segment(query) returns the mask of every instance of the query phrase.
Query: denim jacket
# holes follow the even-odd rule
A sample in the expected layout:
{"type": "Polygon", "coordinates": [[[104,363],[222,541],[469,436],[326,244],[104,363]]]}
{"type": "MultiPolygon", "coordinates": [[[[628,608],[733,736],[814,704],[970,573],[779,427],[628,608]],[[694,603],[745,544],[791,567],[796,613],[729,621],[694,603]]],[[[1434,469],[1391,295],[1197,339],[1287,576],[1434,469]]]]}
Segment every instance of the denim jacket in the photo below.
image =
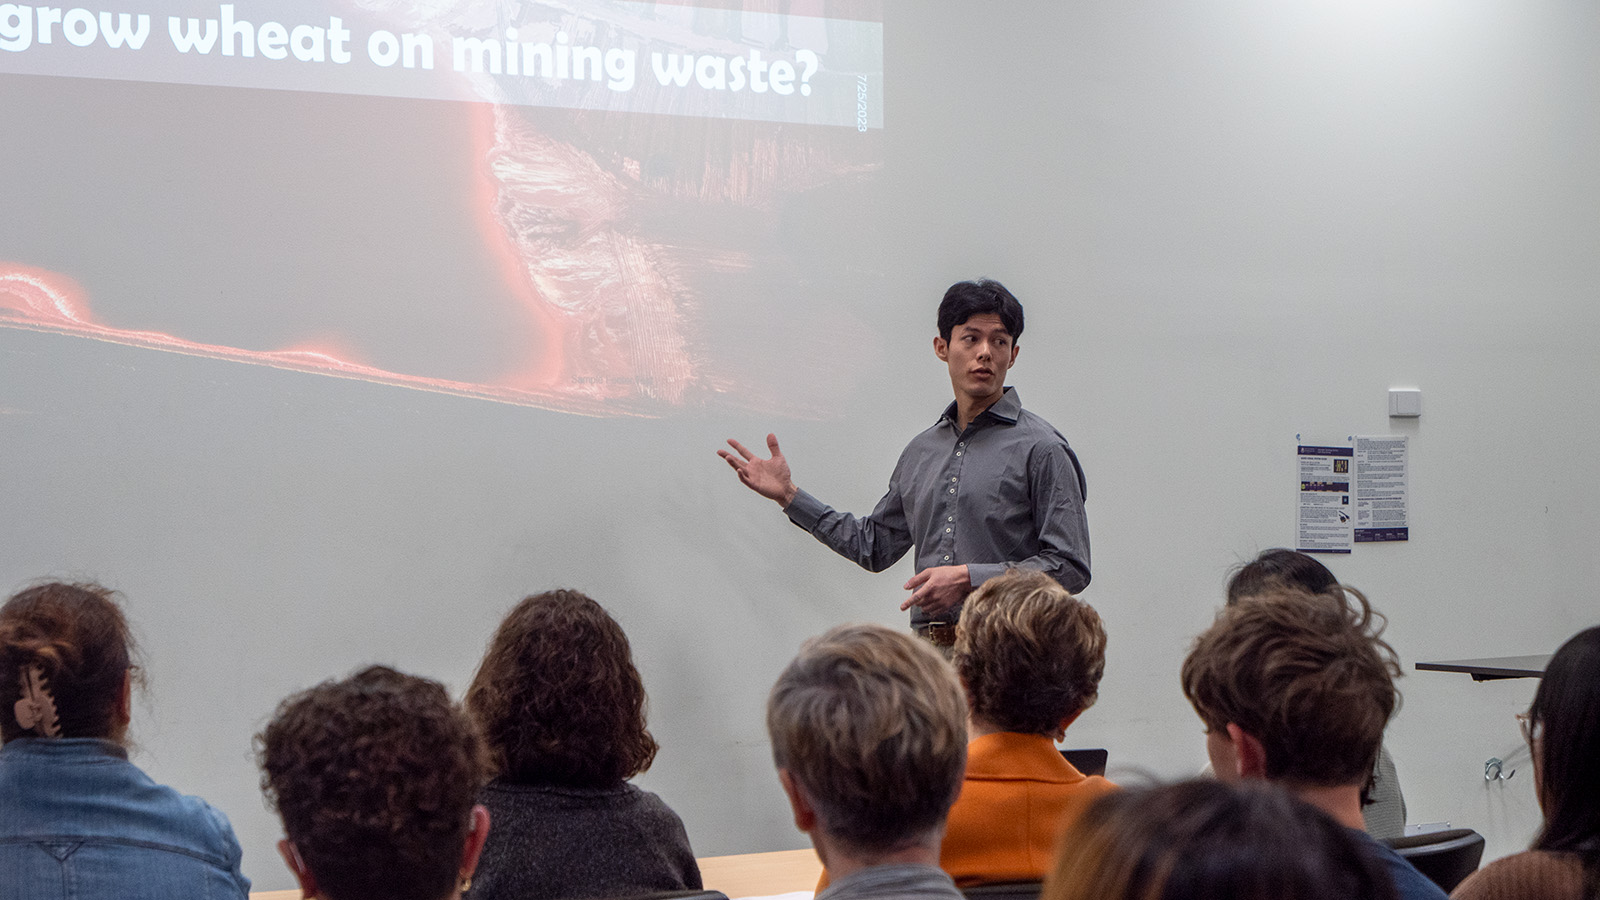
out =
{"type": "Polygon", "coordinates": [[[250,884],[240,870],[241,848],[225,815],[205,802],[157,784],[127,759],[126,750],[113,742],[90,738],[20,738],[0,745],[0,900],[56,900],[246,900],[250,884]]]}

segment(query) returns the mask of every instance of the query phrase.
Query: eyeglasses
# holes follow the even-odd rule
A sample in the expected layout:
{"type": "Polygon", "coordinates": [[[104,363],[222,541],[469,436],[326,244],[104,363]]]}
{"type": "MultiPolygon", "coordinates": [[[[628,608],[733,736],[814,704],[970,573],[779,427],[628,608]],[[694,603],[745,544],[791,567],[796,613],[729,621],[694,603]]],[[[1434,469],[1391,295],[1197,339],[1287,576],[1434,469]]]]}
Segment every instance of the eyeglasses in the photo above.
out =
{"type": "Polygon", "coordinates": [[[1530,712],[1517,713],[1516,716],[1523,739],[1531,748],[1534,743],[1542,738],[1542,722],[1533,720],[1530,712]]]}

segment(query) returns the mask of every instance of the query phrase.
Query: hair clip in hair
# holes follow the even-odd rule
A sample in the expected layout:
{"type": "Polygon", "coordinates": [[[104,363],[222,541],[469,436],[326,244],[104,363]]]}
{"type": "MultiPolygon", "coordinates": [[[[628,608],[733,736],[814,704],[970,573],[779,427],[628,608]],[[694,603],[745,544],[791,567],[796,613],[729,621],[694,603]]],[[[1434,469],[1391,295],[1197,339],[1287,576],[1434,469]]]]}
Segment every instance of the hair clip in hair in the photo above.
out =
{"type": "Polygon", "coordinates": [[[46,737],[59,737],[61,732],[53,697],[48,689],[48,681],[41,667],[35,664],[22,668],[19,674],[22,696],[14,706],[14,715],[20,727],[25,730],[33,730],[46,737]]]}

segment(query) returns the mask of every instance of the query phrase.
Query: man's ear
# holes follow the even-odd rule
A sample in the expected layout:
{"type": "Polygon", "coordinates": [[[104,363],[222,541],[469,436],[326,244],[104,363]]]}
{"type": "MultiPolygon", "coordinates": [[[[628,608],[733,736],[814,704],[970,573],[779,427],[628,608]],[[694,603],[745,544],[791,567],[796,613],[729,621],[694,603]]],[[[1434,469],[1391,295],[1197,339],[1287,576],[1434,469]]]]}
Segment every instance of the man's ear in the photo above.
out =
{"type": "Polygon", "coordinates": [[[476,868],[490,828],[490,815],[485,806],[480,804],[473,807],[471,813],[471,827],[466,838],[459,870],[463,878],[470,879],[476,868]]]}
{"type": "Polygon", "coordinates": [[[943,338],[939,336],[934,336],[933,343],[936,355],[941,361],[948,362],[948,352],[949,346],[947,341],[943,338]]]}
{"type": "Polygon", "coordinates": [[[1054,740],[1058,742],[1063,739],[1066,731],[1070,726],[1085,710],[1079,709],[1060,720],[1055,731],[1053,736],[1054,740]]]}
{"type": "Polygon", "coordinates": [[[789,800],[797,829],[810,834],[817,826],[817,816],[814,808],[806,796],[803,788],[787,769],[779,768],[778,773],[779,779],[789,800]]]}
{"type": "Polygon", "coordinates": [[[1010,365],[1014,365],[1018,356],[1020,349],[1020,344],[1013,343],[1011,350],[1011,356],[1010,365]]]}
{"type": "Polygon", "coordinates": [[[277,846],[281,856],[301,887],[304,898],[314,898],[318,896],[319,890],[315,877],[306,866],[293,844],[286,838],[279,841],[277,846]]]}
{"type": "Polygon", "coordinates": [[[1257,738],[1233,723],[1228,723],[1226,727],[1229,740],[1233,744],[1235,756],[1238,762],[1239,776],[1245,778],[1266,778],[1267,765],[1266,754],[1263,743],[1257,738]]]}

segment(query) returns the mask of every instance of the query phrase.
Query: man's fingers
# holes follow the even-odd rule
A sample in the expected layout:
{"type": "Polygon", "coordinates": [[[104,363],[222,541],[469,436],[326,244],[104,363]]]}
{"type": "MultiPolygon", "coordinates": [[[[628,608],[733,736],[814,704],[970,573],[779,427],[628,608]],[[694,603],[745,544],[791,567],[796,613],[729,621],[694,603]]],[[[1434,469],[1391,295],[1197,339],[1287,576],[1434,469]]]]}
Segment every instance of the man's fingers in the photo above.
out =
{"type": "Polygon", "coordinates": [[[731,438],[726,442],[743,457],[746,461],[754,460],[755,456],[749,450],[736,440],[731,438]]]}
{"type": "Polygon", "coordinates": [[[913,606],[927,608],[926,604],[929,599],[929,593],[920,589],[928,580],[929,575],[925,572],[916,575],[905,585],[905,589],[914,591],[902,605],[900,610],[904,611],[913,606]]]}
{"type": "Polygon", "coordinates": [[[766,436],[766,440],[770,455],[773,457],[778,457],[782,456],[778,441],[774,433],[770,433],[766,436]]]}

